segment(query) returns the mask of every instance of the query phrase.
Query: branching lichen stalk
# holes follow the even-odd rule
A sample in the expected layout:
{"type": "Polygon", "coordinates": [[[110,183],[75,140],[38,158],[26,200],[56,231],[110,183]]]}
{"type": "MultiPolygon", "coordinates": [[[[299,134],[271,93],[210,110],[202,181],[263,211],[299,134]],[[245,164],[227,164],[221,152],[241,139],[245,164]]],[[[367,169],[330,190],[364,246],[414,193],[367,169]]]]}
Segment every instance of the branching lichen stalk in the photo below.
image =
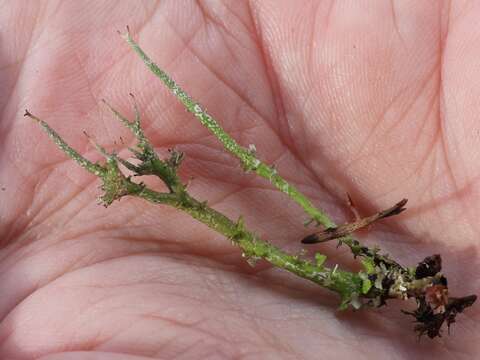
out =
{"type": "Polygon", "coordinates": [[[426,258],[416,266],[408,268],[387,256],[380,253],[379,249],[366,247],[349,235],[354,231],[383,218],[398,214],[404,210],[406,198],[390,208],[367,217],[337,227],[324,211],[315,207],[309,199],[277,173],[275,169],[259,160],[254,152],[239,145],[200,104],[195,101],[175,83],[173,79],[150,59],[133,39],[128,31],[123,36],[148,67],[201,123],[214,134],[228,151],[240,160],[245,171],[253,171],[260,176],[269,180],[274,186],[300,205],[312,220],[324,227],[322,231],[310,235],[302,240],[307,244],[335,240],[348,246],[354,256],[362,258],[363,270],[357,272],[342,270],[336,264],[333,268],[325,266],[326,256],[317,252],[312,261],[295,254],[290,254],[262,239],[246,228],[241,217],[234,221],[191,195],[176,172],[183,159],[183,154],[174,150],[170,150],[170,157],[161,160],[141,128],[139,111],[133,95],[135,118],[132,122],[105,101],[104,102],[122,124],[131,130],[137,141],[137,149],[130,149],[139,162],[134,164],[113,153],[109,153],[89,137],[96,148],[106,159],[104,164],[93,163],[73,149],[45,122],[26,110],[25,115],[38,122],[61,150],[88,171],[101,179],[104,193],[101,198],[105,207],[125,196],[134,196],[153,203],[171,206],[187,213],[210,228],[228,238],[234,245],[238,246],[251,265],[257,260],[263,259],[272,265],[286,270],[298,276],[318,284],[339,294],[341,298],[341,310],[350,306],[356,309],[366,305],[378,307],[386,304],[389,299],[406,300],[412,298],[417,301],[417,309],[406,313],[415,317],[418,324],[415,329],[419,335],[427,334],[431,338],[440,336],[442,324],[449,326],[455,321],[455,316],[476,301],[475,295],[457,298],[449,296],[446,276],[441,273],[441,255],[434,255],[426,258]],[[158,192],[134,181],[134,176],[155,175],[167,186],[168,192],[158,192]],[[135,174],[128,177],[123,174],[120,164],[135,174]]]}
{"type": "MultiPolygon", "coordinates": [[[[358,274],[341,270],[337,267],[333,269],[324,266],[285,252],[277,247],[261,239],[252,232],[247,230],[241,218],[236,222],[188,194],[185,187],[180,181],[171,162],[159,159],[153,148],[141,129],[137,110],[135,110],[136,120],[131,122],[118,112],[108,105],[116,117],[133,132],[138,141],[137,145],[141,151],[136,152],[137,157],[143,162],[139,165],[134,165],[114,154],[108,154],[101,146],[94,144],[97,149],[108,159],[105,165],[94,164],[80,155],[63,140],[48,124],[27,111],[25,114],[40,123],[49,136],[53,138],[58,147],[81,166],[93,173],[102,179],[105,193],[102,199],[106,206],[110,205],[113,201],[127,195],[138,197],[153,203],[172,206],[187,213],[195,219],[227,237],[236,245],[240,247],[244,256],[252,263],[259,259],[264,259],[276,267],[282,268],[301,277],[316,283],[339,294],[345,306],[349,304],[353,294],[356,300],[362,289],[362,280],[358,274]],[[125,165],[130,169],[136,170],[138,175],[152,174],[157,176],[169,187],[170,193],[157,192],[124,176],[118,167],[118,163],[125,165]]],[[[173,152],[173,157],[179,156],[173,152]]]]}

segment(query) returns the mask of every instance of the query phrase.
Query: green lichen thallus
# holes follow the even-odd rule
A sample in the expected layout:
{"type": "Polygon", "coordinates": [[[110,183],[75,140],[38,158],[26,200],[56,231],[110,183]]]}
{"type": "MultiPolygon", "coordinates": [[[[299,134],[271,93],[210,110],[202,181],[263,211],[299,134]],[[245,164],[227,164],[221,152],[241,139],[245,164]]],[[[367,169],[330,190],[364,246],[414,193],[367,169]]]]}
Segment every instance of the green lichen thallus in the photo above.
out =
{"type": "Polygon", "coordinates": [[[69,146],[46,122],[26,111],[25,115],[38,123],[64,153],[101,180],[104,193],[100,201],[106,206],[125,196],[135,196],[155,204],[169,205],[183,211],[224,236],[241,249],[243,255],[251,265],[260,259],[337,293],[341,298],[340,309],[383,306],[390,299],[416,299],[417,309],[406,313],[415,317],[418,324],[415,329],[420,336],[426,334],[432,338],[440,335],[442,326],[445,321],[448,327],[455,321],[456,316],[476,301],[475,295],[458,298],[449,297],[446,277],[441,274],[441,255],[429,256],[413,268],[405,268],[387,255],[381,254],[378,248],[369,248],[353,238],[351,233],[376,221],[403,212],[406,199],[384,211],[348,224],[337,226],[324,211],[315,207],[309,199],[278,174],[276,170],[259,159],[252,145],[246,148],[239,145],[199,103],[194,100],[148,57],[131,36],[127,26],[127,33],[122,36],[148,67],[186,108],[220,141],[226,150],[239,159],[244,170],[253,172],[265,179],[299,205],[312,220],[325,229],[303,239],[303,243],[316,243],[335,239],[349,247],[354,257],[361,258],[363,269],[357,272],[340,269],[338,265],[331,267],[326,266],[326,256],[316,252],[312,261],[296,254],[290,254],[262,239],[247,229],[241,216],[235,221],[208,206],[207,202],[196,199],[187,190],[187,186],[176,173],[183,159],[183,154],[172,149],[166,159],[160,158],[141,127],[139,109],[132,95],[135,118],[131,121],[104,101],[107,106],[121,123],[130,129],[137,142],[136,148],[130,149],[137,161],[133,164],[114,153],[109,153],[89,137],[98,151],[106,158],[103,164],[93,163],[69,146]],[[149,188],[145,184],[135,182],[135,176],[155,175],[166,185],[167,191],[159,192],[149,188]],[[134,172],[131,176],[124,175],[119,164],[134,172]]]}

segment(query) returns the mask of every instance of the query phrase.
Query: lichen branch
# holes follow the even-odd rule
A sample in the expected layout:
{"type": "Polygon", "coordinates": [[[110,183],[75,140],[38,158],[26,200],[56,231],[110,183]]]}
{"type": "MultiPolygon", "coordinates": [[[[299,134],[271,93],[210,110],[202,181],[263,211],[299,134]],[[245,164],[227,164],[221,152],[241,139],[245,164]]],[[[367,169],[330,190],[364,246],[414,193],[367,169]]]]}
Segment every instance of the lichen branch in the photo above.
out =
{"type": "Polygon", "coordinates": [[[228,238],[233,244],[239,247],[249,263],[253,265],[256,260],[262,259],[276,266],[340,294],[341,300],[340,309],[368,306],[378,307],[385,305],[388,299],[415,299],[418,309],[404,312],[414,317],[419,324],[414,328],[420,336],[424,334],[432,338],[440,335],[444,322],[449,328],[457,316],[476,301],[476,296],[450,297],[446,278],[441,271],[442,266],[440,254],[428,257],[413,267],[405,267],[385,254],[381,254],[378,248],[369,248],[361,244],[351,236],[354,231],[387,217],[396,215],[405,210],[406,199],[387,209],[371,216],[338,226],[322,210],[315,207],[310,200],[278,174],[275,169],[259,160],[254,152],[239,145],[200,104],[195,101],[147,56],[127,31],[124,37],[130,45],[154,74],[159,78],[197,119],[216,136],[226,149],[240,160],[245,170],[254,172],[268,180],[303,208],[313,221],[324,228],[303,239],[306,244],[319,243],[335,239],[349,247],[354,257],[360,257],[364,269],[357,272],[340,269],[337,265],[330,267],[325,266],[326,256],[317,252],[312,261],[286,252],[259,237],[246,227],[241,217],[234,221],[191,195],[177,173],[184,154],[171,149],[169,158],[160,159],[153,146],[145,135],[141,126],[138,106],[132,94],[135,118],[132,122],[104,101],[107,106],[121,123],[131,130],[137,141],[136,148],[130,149],[140,164],[132,164],[114,153],[110,153],[90,139],[95,147],[106,159],[104,164],[92,163],[72,148],[45,122],[27,111],[25,115],[37,121],[63,152],[87,170],[101,179],[104,193],[101,198],[105,207],[125,196],[134,196],[151,202],[175,207],[228,238]],[[168,188],[168,192],[158,192],[132,180],[134,176],[153,175],[161,179],[168,188]],[[133,176],[125,176],[120,169],[119,164],[134,172],[133,176]]]}
{"type": "Polygon", "coordinates": [[[47,123],[28,113],[29,117],[39,122],[48,135],[54,138],[56,143],[63,152],[83,166],[88,168],[94,165],[98,176],[102,179],[104,194],[101,199],[106,207],[114,201],[128,195],[138,197],[153,203],[172,206],[187,213],[197,220],[230,239],[232,243],[240,247],[244,256],[252,263],[258,259],[264,259],[273,265],[284,269],[338,293],[343,298],[343,308],[352,302],[352,294],[356,302],[362,287],[362,280],[358,274],[341,270],[337,268],[331,269],[319,262],[315,263],[287,253],[275,246],[261,239],[245,227],[242,220],[234,221],[190,195],[181,184],[176,172],[183,155],[173,150],[169,159],[162,161],[153,150],[153,146],[144,135],[139,124],[139,118],[137,114],[135,122],[131,122],[117,111],[109,106],[116,117],[133,132],[137,140],[137,145],[140,150],[135,154],[142,164],[128,166],[139,175],[149,174],[158,176],[171,189],[169,193],[158,192],[134,182],[123,174],[118,167],[119,162],[125,165],[125,161],[113,153],[109,153],[101,146],[89,138],[93,145],[106,159],[106,163],[102,165],[91,163],[68,145],[63,140],[47,123]]]}
{"type": "Polygon", "coordinates": [[[36,121],[43,128],[58,147],[71,158],[77,162],[80,166],[84,168],[91,173],[97,176],[101,176],[105,170],[103,167],[93,163],[83,157],[66,143],[47,123],[37,117],[33,115],[27,110],[25,110],[24,116],[32,119],[36,121]]]}

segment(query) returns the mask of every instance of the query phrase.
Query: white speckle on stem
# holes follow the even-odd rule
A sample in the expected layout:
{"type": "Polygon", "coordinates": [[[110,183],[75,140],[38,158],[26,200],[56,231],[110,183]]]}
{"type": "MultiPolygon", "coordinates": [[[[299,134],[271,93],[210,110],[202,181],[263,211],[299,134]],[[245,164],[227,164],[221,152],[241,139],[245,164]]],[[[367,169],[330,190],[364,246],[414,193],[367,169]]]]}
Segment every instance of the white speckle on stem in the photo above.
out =
{"type": "Polygon", "coordinates": [[[252,165],[254,169],[258,168],[258,167],[260,164],[261,163],[260,160],[255,158],[253,161],[252,165]]]}
{"type": "Polygon", "coordinates": [[[336,264],[333,269],[331,273],[331,275],[335,275],[336,272],[338,268],[338,264],[336,264]]]}
{"type": "Polygon", "coordinates": [[[280,190],[285,193],[289,193],[289,184],[287,183],[283,183],[281,186],[280,190]]]}

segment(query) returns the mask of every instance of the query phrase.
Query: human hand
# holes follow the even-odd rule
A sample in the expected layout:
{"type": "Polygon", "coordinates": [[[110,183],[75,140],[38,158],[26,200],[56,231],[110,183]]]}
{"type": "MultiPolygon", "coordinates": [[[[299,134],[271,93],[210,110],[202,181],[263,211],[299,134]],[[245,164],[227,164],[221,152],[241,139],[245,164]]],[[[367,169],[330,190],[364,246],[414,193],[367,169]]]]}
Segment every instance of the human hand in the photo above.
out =
{"type": "MultiPolygon", "coordinates": [[[[299,209],[261,180],[245,174],[212,136],[169,95],[114,32],[128,24],[145,50],[214,115],[241,144],[255,144],[259,156],[341,220],[345,220],[343,192],[348,191],[364,213],[391,205],[405,196],[410,199],[408,212],[372,229],[369,236],[406,264],[415,264],[428,254],[442,253],[451,291],[461,295],[478,292],[478,205],[478,136],[480,125],[476,118],[479,73],[474,65],[478,57],[474,43],[479,7],[438,2],[413,4],[355,2],[359,5],[319,2],[282,1],[198,3],[166,1],[140,9],[136,4],[103,1],[89,6],[76,1],[35,3],[22,2],[11,3],[2,15],[2,42],[7,45],[0,53],[3,115],[0,124],[0,196],[0,231],[2,235],[0,353],[4,358],[27,359],[45,355],[44,359],[124,359],[126,354],[155,358],[312,358],[433,357],[472,356],[479,350],[474,341],[479,313],[474,305],[453,327],[451,337],[417,343],[409,320],[394,307],[351,314],[336,314],[336,300],[323,290],[261,264],[251,270],[230,242],[174,209],[152,206],[136,199],[124,199],[107,209],[97,206],[98,182],[57,150],[44,134],[21,116],[26,106],[47,121],[74,147],[91,159],[99,159],[81,133],[84,129],[109,149],[124,149],[133,143],[131,137],[98,103],[102,97],[129,114],[128,92],[137,94],[148,136],[160,151],[173,146],[187,153],[182,172],[184,180],[193,175],[189,191],[234,218],[244,214],[246,226],[279,245],[299,250],[305,217],[299,209]]],[[[331,261],[344,261],[343,256],[330,252],[331,261]]]]}

